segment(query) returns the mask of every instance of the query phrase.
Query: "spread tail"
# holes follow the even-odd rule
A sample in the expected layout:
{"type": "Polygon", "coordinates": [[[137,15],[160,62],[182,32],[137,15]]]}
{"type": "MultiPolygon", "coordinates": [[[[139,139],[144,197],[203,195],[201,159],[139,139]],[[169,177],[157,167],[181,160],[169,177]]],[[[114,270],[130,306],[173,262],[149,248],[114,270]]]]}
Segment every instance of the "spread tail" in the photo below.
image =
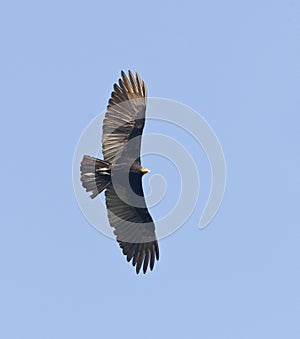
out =
{"type": "Polygon", "coordinates": [[[91,198],[94,198],[106,188],[110,184],[111,180],[110,171],[110,167],[109,163],[99,159],[85,155],[82,160],[80,169],[81,171],[81,181],[83,186],[87,192],[92,192],[91,198]]]}

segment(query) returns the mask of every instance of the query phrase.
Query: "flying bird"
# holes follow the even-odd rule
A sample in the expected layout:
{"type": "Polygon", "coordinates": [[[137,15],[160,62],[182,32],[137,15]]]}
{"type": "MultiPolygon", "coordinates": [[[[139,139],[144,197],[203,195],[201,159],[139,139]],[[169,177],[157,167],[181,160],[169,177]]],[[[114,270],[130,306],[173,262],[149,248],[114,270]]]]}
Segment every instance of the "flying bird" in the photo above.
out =
{"type": "Polygon", "coordinates": [[[140,157],[141,139],[145,123],[146,100],[147,96],[145,83],[137,73],[128,72],[128,77],[122,70],[120,79],[114,85],[103,122],[102,145],[103,160],[85,154],[81,163],[81,182],[86,191],[91,193],[91,198],[95,198],[100,193],[105,190],[105,194],[108,218],[110,224],[114,229],[114,233],[121,249],[128,262],[132,261],[132,265],[136,267],[136,273],[140,273],[141,267],[144,274],[149,266],[152,271],[155,261],[159,259],[159,250],[153,220],[147,208],[142,185],[142,176],[150,171],[142,167],[140,157]]]}

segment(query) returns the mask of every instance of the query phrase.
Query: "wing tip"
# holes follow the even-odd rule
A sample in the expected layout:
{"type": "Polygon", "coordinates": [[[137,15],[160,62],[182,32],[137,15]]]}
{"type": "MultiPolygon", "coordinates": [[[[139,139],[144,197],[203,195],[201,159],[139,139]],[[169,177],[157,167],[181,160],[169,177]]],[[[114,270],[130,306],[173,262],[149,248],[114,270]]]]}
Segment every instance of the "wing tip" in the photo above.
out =
{"type": "MultiPolygon", "coordinates": [[[[116,86],[120,89],[126,90],[127,92],[132,93],[140,94],[145,97],[147,95],[145,82],[141,78],[138,72],[134,72],[128,68],[127,73],[123,70],[121,70],[121,79],[120,77],[118,81],[119,87],[116,83],[114,86],[116,86]]],[[[116,90],[115,87],[114,90],[116,90]]]]}
{"type": "Polygon", "coordinates": [[[158,244],[156,240],[154,243],[125,243],[117,239],[118,243],[122,250],[122,252],[125,256],[127,262],[131,262],[132,265],[135,269],[136,274],[142,273],[146,274],[148,270],[153,271],[155,262],[159,260],[158,249],[158,244]]]}

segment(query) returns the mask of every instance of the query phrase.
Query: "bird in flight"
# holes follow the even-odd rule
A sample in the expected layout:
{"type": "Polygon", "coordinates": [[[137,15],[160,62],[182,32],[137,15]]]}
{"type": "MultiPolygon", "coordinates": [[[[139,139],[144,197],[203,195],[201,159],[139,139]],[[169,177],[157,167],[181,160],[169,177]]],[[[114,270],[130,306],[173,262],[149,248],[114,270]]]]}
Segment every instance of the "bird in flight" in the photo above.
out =
{"type": "Polygon", "coordinates": [[[86,191],[91,193],[91,198],[95,198],[100,193],[105,190],[105,194],[108,218],[120,247],[128,262],[132,261],[132,265],[136,268],[137,275],[142,268],[143,273],[146,273],[148,266],[153,270],[155,260],[159,260],[159,250],[153,220],[147,208],[142,185],[142,176],[150,170],[142,167],[140,158],[141,140],[145,122],[146,100],[146,87],[137,72],[134,76],[130,70],[127,76],[122,70],[119,82],[115,83],[108,104],[103,124],[102,145],[103,160],[87,155],[83,157],[81,164],[81,182],[86,191]]]}

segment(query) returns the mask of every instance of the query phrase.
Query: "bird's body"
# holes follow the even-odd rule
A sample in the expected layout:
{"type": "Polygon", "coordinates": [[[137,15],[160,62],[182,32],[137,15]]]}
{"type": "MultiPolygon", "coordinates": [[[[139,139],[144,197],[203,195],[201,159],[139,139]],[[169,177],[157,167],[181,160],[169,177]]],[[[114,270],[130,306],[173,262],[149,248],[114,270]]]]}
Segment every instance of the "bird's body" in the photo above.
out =
{"type": "Polygon", "coordinates": [[[111,95],[103,124],[102,149],[104,160],[84,155],[81,165],[81,178],[82,184],[87,191],[92,193],[91,198],[94,198],[105,189],[106,203],[110,225],[114,228],[114,233],[121,248],[128,261],[132,261],[133,266],[135,266],[138,274],[142,266],[144,274],[149,266],[152,271],[155,260],[159,260],[159,253],[154,224],[145,202],[142,184],[142,176],[149,171],[141,166],[140,156],[141,138],[145,122],[146,100],[146,90],[145,85],[136,72],[135,78],[129,70],[129,78],[122,72],[122,79],[119,79],[119,84],[114,84],[114,90],[111,95]]]}

